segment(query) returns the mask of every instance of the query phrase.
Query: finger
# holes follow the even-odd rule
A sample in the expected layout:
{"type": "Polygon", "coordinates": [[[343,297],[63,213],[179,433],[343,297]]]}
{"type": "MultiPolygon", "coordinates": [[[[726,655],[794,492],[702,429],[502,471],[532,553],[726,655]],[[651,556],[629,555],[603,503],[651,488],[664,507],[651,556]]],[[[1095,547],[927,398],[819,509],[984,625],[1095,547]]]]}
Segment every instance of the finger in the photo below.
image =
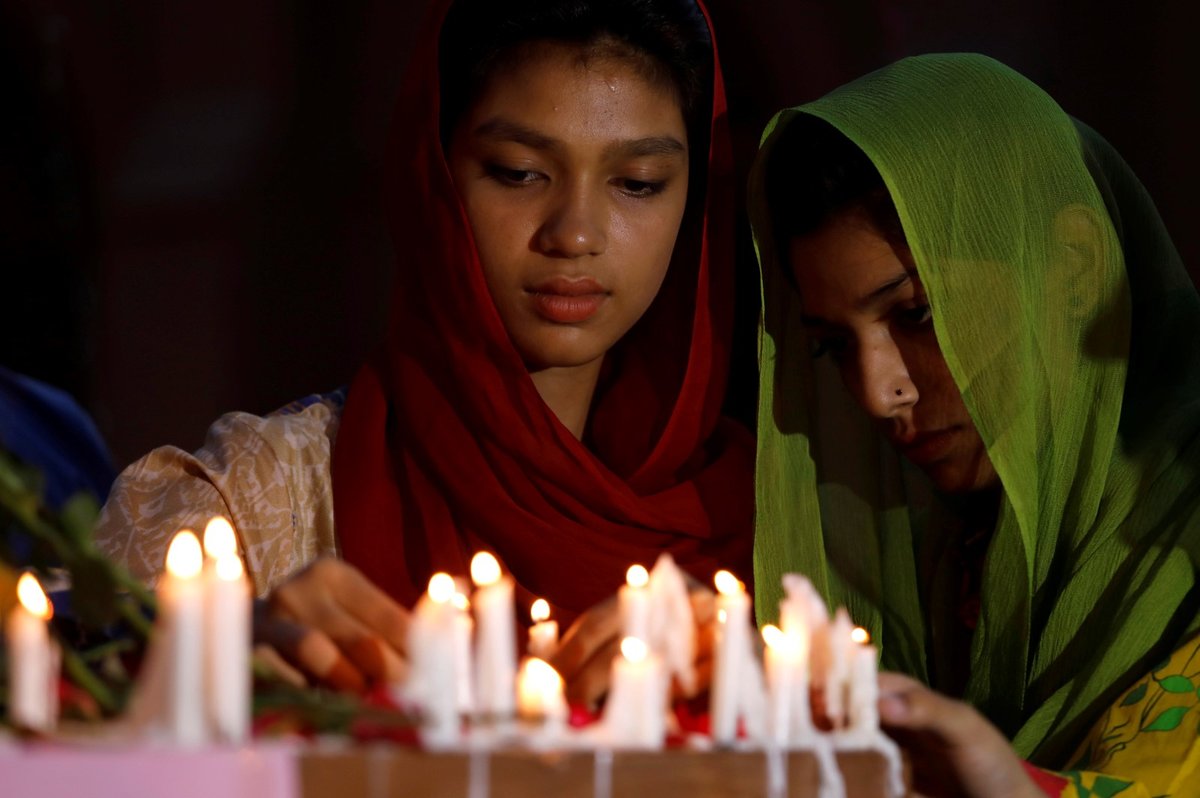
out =
{"type": "Polygon", "coordinates": [[[407,663],[384,641],[372,634],[347,643],[344,647],[345,654],[363,673],[373,680],[395,683],[403,681],[407,673],[407,663]]]}
{"type": "Polygon", "coordinates": [[[966,744],[985,724],[981,716],[967,704],[944,697],[907,676],[886,672],[880,674],[879,681],[880,692],[879,709],[881,722],[890,728],[936,734],[948,743],[959,745],[966,744]]]}
{"type": "Polygon", "coordinates": [[[597,605],[578,618],[568,630],[551,659],[551,663],[567,682],[573,681],[595,656],[598,651],[609,645],[619,646],[619,636],[621,629],[620,613],[615,601],[607,601],[597,605]]]}
{"type": "Polygon", "coordinates": [[[409,613],[357,569],[342,561],[329,561],[338,564],[335,596],[339,604],[353,615],[360,623],[387,643],[395,653],[402,654],[406,651],[409,620],[409,613]]]}
{"type": "Polygon", "coordinates": [[[338,647],[327,635],[316,629],[308,628],[284,618],[268,616],[257,620],[255,626],[255,640],[268,645],[298,669],[338,690],[360,692],[365,691],[365,680],[362,674],[341,652],[338,647]]]}
{"type": "Polygon", "coordinates": [[[569,702],[594,708],[608,691],[613,659],[618,655],[620,642],[617,638],[613,637],[593,655],[566,685],[566,691],[569,702]]]}
{"type": "Polygon", "coordinates": [[[309,687],[308,681],[304,674],[289,663],[283,657],[273,646],[263,643],[259,643],[252,649],[252,659],[255,664],[269,672],[274,677],[285,683],[300,688],[309,687]]]}

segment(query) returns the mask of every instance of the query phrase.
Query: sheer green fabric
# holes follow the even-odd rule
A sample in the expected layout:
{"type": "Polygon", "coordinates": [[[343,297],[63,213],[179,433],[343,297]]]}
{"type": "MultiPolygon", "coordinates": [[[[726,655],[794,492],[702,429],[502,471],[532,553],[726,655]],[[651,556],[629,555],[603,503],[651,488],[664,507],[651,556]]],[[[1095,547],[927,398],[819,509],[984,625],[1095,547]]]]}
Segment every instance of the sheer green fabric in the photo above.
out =
{"type": "Polygon", "coordinates": [[[970,645],[970,673],[963,695],[1011,737],[1018,752],[1042,765],[1060,766],[1099,712],[1197,627],[1196,565],[1200,528],[1200,301],[1147,194],[1122,160],[1098,135],[1074,121],[1035,85],[996,61],[977,55],[931,55],[898,62],[771,120],[751,182],[751,210],[763,279],[755,574],[760,622],[770,621],[778,605],[781,573],[805,572],[831,603],[844,603],[880,644],[883,665],[938,685],[939,664],[952,656],[940,631],[955,603],[958,574],[937,558],[959,522],[954,501],[938,496],[920,471],[900,459],[846,392],[827,358],[814,360],[799,320],[800,302],[778,262],[763,193],[765,165],[777,134],[800,113],[823,118],[861,148],[879,169],[891,194],[932,308],[936,338],[1004,488],[983,571],[980,617],[970,645]]]}

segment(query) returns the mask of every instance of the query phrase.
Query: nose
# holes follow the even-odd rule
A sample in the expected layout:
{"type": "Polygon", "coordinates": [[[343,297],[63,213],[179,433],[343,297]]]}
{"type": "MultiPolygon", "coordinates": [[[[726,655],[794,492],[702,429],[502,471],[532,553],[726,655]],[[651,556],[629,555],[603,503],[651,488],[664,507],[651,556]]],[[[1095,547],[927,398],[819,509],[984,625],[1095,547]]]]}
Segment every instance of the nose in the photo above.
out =
{"type": "Polygon", "coordinates": [[[919,392],[910,374],[902,352],[890,336],[881,336],[860,347],[854,368],[857,372],[852,379],[853,387],[857,399],[870,416],[879,419],[892,418],[911,408],[919,399],[919,392]]]}
{"type": "Polygon", "coordinates": [[[585,186],[565,190],[551,199],[543,223],[538,231],[536,243],[541,253],[555,257],[574,258],[602,253],[608,244],[603,203],[600,199],[593,197],[585,186]]]}

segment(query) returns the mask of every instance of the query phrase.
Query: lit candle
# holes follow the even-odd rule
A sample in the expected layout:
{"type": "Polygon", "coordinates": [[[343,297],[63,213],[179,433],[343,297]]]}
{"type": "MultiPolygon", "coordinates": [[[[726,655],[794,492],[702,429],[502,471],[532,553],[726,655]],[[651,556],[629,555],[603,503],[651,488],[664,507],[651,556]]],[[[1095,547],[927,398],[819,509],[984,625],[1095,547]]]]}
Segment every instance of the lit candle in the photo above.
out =
{"type": "Polygon", "coordinates": [[[454,604],[456,588],[453,578],[443,572],[431,576],[426,594],[419,600],[410,622],[408,639],[410,668],[406,691],[409,697],[419,705],[422,718],[422,739],[427,745],[441,746],[450,744],[457,740],[460,730],[456,660],[456,629],[455,618],[459,611],[454,604]]]}
{"type": "Polygon", "coordinates": [[[849,683],[853,624],[845,607],[839,607],[835,613],[833,621],[828,630],[828,657],[824,688],[826,713],[834,729],[842,729],[846,723],[846,694],[849,683]]]}
{"type": "Polygon", "coordinates": [[[251,713],[250,698],[251,591],[237,547],[236,535],[228,520],[218,515],[209,521],[204,534],[204,548],[209,566],[206,570],[206,638],[205,653],[207,660],[206,700],[210,724],[218,739],[237,744],[247,740],[251,713]]]}
{"type": "Polygon", "coordinates": [[[809,639],[802,629],[789,634],[774,626],[768,625],[761,630],[765,645],[765,664],[770,696],[769,738],[778,745],[787,747],[806,742],[814,731],[809,700],[808,655],[809,639]]]}
{"type": "Polygon", "coordinates": [[[610,683],[610,693],[604,711],[604,726],[611,744],[617,747],[659,749],[663,746],[666,729],[667,679],[659,659],[640,639],[625,637],[620,645],[621,655],[614,658],[610,683]]]}
{"type": "Polygon", "coordinates": [[[550,614],[550,608],[547,600],[538,598],[531,607],[531,616],[533,623],[529,631],[528,652],[531,656],[542,660],[549,659],[557,649],[559,632],[557,621],[549,620],[550,614]]]}
{"type": "Polygon", "coordinates": [[[470,602],[464,592],[456,590],[452,602],[456,610],[454,618],[454,666],[456,686],[456,703],[459,714],[471,715],[475,710],[473,665],[474,661],[473,650],[474,622],[470,613],[470,602]]]}
{"type": "Polygon", "coordinates": [[[59,650],[49,634],[48,623],[53,614],[53,608],[34,575],[27,572],[22,574],[17,583],[18,602],[8,615],[6,634],[9,674],[9,716],[13,725],[35,731],[45,732],[53,729],[57,722],[58,707],[59,650]]]}
{"type": "Polygon", "coordinates": [[[626,584],[618,590],[618,607],[624,637],[631,637],[645,642],[650,640],[649,624],[651,608],[651,594],[647,587],[649,583],[649,574],[646,568],[638,563],[627,569],[626,584]]]}
{"type": "Polygon", "coordinates": [[[710,709],[711,731],[713,741],[719,745],[728,745],[736,738],[739,713],[742,709],[743,681],[751,677],[750,670],[754,662],[747,660],[750,653],[750,599],[740,581],[729,571],[717,571],[714,581],[718,591],[717,602],[717,635],[710,709]]]}
{"type": "Polygon", "coordinates": [[[564,684],[562,678],[552,666],[539,658],[531,657],[525,659],[521,666],[517,682],[517,698],[518,714],[527,720],[540,721],[550,728],[562,726],[567,719],[567,706],[564,696],[564,684]]]}
{"type": "Polygon", "coordinates": [[[207,734],[204,701],[204,627],[205,593],[202,575],[203,559],[200,543],[194,532],[185,529],[178,532],[170,543],[166,559],[166,573],[160,578],[157,593],[159,612],[159,630],[164,642],[165,688],[163,692],[165,733],[169,741],[182,746],[194,746],[206,742],[207,734]]]}
{"type": "Polygon", "coordinates": [[[489,552],[479,552],[471,561],[471,576],[477,588],[473,601],[477,629],[476,650],[476,696],[479,711],[485,714],[500,717],[511,716],[515,709],[515,679],[516,663],[515,622],[512,579],[502,576],[498,560],[489,552]]]}
{"type": "Polygon", "coordinates": [[[850,660],[850,680],[848,716],[848,727],[851,732],[863,735],[871,735],[879,731],[878,699],[877,649],[869,644],[870,636],[863,628],[857,627],[853,630],[850,660]]]}

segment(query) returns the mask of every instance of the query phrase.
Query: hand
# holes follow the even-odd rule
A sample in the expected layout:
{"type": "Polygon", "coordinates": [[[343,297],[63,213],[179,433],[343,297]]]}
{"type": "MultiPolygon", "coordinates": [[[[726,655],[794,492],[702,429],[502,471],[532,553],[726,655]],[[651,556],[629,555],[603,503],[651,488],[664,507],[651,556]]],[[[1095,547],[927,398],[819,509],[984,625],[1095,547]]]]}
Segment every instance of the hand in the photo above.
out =
{"type": "MultiPolygon", "coordinates": [[[[594,606],[578,618],[567,631],[550,662],[565,680],[567,701],[593,708],[607,692],[613,659],[619,655],[622,629],[618,601],[615,595],[594,606]]],[[[687,691],[674,679],[672,686],[674,698],[690,698],[705,691],[711,683],[715,609],[713,592],[700,584],[688,587],[696,627],[695,682],[691,691],[687,691]]]]}
{"type": "Polygon", "coordinates": [[[409,614],[350,564],[331,558],[323,558],[315,561],[275,589],[267,599],[255,603],[254,642],[272,647],[289,663],[308,677],[338,690],[362,692],[373,682],[398,682],[405,674],[405,651],[409,614]]]}
{"type": "Polygon", "coordinates": [[[905,676],[894,673],[881,673],[879,677],[880,695],[879,707],[882,726],[909,754],[912,763],[914,788],[919,794],[929,796],[970,796],[974,798],[1044,798],[1044,793],[1035,786],[1005,736],[970,705],[941,695],[905,676]]]}

